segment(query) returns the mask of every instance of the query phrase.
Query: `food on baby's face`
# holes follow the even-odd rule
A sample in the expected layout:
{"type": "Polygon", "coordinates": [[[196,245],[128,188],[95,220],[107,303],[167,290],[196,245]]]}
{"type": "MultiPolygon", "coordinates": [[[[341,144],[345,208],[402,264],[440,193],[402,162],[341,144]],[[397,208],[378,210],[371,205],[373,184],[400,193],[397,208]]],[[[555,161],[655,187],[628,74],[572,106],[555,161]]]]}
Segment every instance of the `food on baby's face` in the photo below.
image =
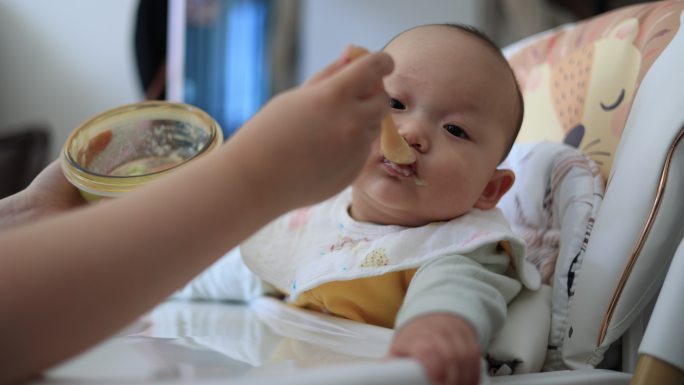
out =
{"type": "MultiPolygon", "coordinates": [[[[386,115],[382,121],[381,136],[381,150],[385,157],[392,162],[398,164],[410,164],[416,161],[414,152],[405,140],[399,133],[395,126],[391,115],[386,115]]],[[[349,58],[353,60],[370,52],[364,48],[356,46],[351,46],[348,52],[349,58]]]]}
{"type": "Polygon", "coordinates": [[[419,177],[416,173],[415,163],[404,165],[398,164],[391,161],[386,158],[383,161],[383,165],[388,172],[393,175],[406,178],[412,178],[416,186],[426,186],[427,184],[423,179],[419,177]]]}

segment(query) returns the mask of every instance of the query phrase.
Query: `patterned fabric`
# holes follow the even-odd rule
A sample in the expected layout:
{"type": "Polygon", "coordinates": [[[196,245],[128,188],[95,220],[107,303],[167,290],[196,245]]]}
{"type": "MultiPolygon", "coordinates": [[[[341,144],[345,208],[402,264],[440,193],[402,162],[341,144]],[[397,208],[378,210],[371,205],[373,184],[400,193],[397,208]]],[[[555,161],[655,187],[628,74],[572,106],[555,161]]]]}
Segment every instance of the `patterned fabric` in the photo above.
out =
{"type": "Polygon", "coordinates": [[[328,282],[377,276],[387,273],[415,268],[435,258],[446,255],[463,255],[489,244],[503,243],[508,249],[515,272],[525,286],[535,289],[539,286],[539,276],[535,268],[524,260],[524,243],[512,233],[507,222],[497,209],[483,211],[475,209],[463,216],[447,222],[432,223],[421,227],[407,227],[392,225],[376,225],[354,221],[348,214],[348,208],[351,201],[351,188],[333,198],[318,205],[294,211],[269,224],[241,246],[241,251],[248,267],[255,273],[294,299],[302,292],[328,282]]]}
{"type": "Polygon", "coordinates": [[[524,239],[527,245],[527,259],[541,270],[543,283],[552,285],[552,307],[549,346],[545,367],[548,370],[561,368],[559,352],[566,334],[569,307],[574,293],[577,275],[581,266],[587,244],[604,192],[604,185],[598,166],[580,151],[565,144],[546,142],[516,144],[502,166],[513,170],[517,177],[516,183],[500,202],[499,207],[511,224],[514,232],[524,239]]]}
{"type": "Polygon", "coordinates": [[[639,86],[654,62],[673,39],[680,29],[680,18],[684,5],[683,1],[665,1],[622,8],[575,24],[567,25],[526,40],[521,44],[516,44],[505,51],[520,83],[525,102],[525,117],[519,138],[520,143],[544,140],[562,142],[581,149],[600,166],[602,177],[608,180],[617,145],[626,123],[634,97],[639,90],[639,86]]]}

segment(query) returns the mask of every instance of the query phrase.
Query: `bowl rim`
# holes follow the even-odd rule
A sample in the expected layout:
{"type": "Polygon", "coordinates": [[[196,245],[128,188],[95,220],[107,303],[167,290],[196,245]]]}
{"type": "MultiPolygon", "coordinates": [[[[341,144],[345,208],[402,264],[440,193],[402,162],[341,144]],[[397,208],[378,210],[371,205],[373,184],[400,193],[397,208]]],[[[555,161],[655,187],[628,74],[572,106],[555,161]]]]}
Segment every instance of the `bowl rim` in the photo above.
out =
{"type": "Polygon", "coordinates": [[[81,190],[97,195],[106,196],[116,196],[121,193],[129,191],[158,177],[186,164],[190,161],[206,154],[222,143],[223,139],[221,127],[210,115],[198,107],[185,103],[155,100],[130,103],[104,111],[88,119],[76,127],[69,135],[63,146],[60,157],[63,172],[69,181],[81,190]],[[99,122],[130,111],[138,111],[142,109],[160,107],[169,108],[192,115],[207,123],[209,130],[209,138],[207,142],[196,154],[166,169],[133,176],[107,175],[91,171],[80,165],[72,156],[70,149],[72,142],[76,136],[88,127],[99,122]]]}

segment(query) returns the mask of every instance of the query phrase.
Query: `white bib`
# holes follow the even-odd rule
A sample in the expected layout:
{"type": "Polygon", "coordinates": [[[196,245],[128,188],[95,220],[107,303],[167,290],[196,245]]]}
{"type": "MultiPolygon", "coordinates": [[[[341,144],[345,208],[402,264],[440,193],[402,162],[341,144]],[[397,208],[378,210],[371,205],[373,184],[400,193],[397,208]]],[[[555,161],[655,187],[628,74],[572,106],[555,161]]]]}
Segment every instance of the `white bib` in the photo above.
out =
{"type": "Polygon", "coordinates": [[[523,241],[515,236],[500,211],[495,209],[485,211],[474,209],[462,216],[447,222],[437,222],[419,227],[408,227],[393,225],[380,225],[358,222],[349,217],[348,210],[351,200],[351,189],[347,189],[333,198],[317,205],[293,211],[273,221],[241,245],[241,252],[246,265],[256,274],[294,299],[301,293],[328,282],[363,278],[417,267],[435,258],[447,255],[464,255],[485,245],[506,242],[510,245],[512,267],[523,284],[532,289],[538,288],[540,283],[539,275],[535,267],[525,261],[525,247],[523,241]]]}

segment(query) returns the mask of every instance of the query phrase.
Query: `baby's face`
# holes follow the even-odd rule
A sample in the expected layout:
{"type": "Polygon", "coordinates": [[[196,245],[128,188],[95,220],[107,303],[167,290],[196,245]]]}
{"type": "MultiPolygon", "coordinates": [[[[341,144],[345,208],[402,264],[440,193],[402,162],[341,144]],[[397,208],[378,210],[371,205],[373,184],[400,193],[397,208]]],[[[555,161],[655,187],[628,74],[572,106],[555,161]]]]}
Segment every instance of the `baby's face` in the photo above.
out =
{"type": "Polygon", "coordinates": [[[396,38],[385,49],[395,60],[395,71],[384,80],[386,89],[392,99],[392,114],[398,129],[417,154],[417,162],[407,169],[398,169],[385,160],[376,141],[369,158],[353,186],[352,216],[358,220],[378,223],[414,226],[457,217],[478,206],[478,202],[512,138],[517,115],[516,94],[514,79],[506,67],[484,43],[465,32],[446,26],[428,26],[409,31],[396,38]]]}

